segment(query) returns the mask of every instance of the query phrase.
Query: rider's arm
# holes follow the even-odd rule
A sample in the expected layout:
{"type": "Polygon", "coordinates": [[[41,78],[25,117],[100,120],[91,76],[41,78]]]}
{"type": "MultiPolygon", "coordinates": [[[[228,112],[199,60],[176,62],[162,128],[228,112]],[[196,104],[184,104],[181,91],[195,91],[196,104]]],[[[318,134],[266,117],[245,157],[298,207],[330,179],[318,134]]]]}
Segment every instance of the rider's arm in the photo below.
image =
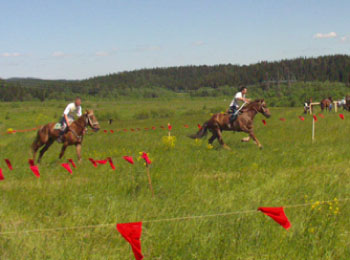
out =
{"type": "Polygon", "coordinates": [[[249,101],[251,100],[244,97],[239,97],[236,99],[244,102],[247,103],[251,102],[249,101]]]}
{"type": "Polygon", "coordinates": [[[78,117],[82,116],[82,107],[80,106],[78,110],[77,115],[78,117]]]}
{"type": "Polygon", "coordinates": [[[64,117],[68,127],[69,127],[69,124],[68,115],[71,109],[69,104],[64,111],[64,117]]]}
{"type": "Polygon", "coordinates": [[[69,122],[68,117],[65,113],[64,115],[65,120],[66,122],[68,128],[69,126],[69,122]]]}

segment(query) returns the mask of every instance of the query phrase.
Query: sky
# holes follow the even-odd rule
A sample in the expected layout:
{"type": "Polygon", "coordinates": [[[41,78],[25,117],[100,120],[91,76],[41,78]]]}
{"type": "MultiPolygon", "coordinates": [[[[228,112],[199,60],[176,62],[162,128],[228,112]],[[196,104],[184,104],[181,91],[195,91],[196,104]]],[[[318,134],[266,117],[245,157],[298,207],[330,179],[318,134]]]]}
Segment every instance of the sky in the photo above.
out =
{"type": "Polygon", "coordinates": [[[164,67],[185,65],[244,64],[301,57],[311,57],[334,54],[350,54],[350,1],[300,0],[244,0],[240,1],[208,0],[178,0],[174,1],[156,0],[31,0],[0,0],[0,78],[21,77],[32,77],[48,79],[83,79],[95,76],[144,68],[164,67]]]}

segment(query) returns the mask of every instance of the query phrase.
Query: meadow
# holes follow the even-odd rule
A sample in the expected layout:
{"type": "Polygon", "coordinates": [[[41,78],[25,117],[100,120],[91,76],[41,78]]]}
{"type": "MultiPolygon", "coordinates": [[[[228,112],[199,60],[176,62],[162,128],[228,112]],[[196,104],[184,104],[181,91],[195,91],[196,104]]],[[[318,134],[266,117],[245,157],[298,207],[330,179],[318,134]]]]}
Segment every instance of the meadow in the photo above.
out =
{"type": "Polygon", "coordinates": [[[350,197],[349,139],[350,123],[350,114],[344,112],[345,120],[341,120],[336,112],[324,113],[324,118],[318,117],[315,143],[311,141],[312,116],[306,115],[303,122],[298,117],[302,112],[302,108],[271,108],[272,118],[266,119],[267,125],[262,124],[263,115],[258,115],[255,120],[255,133],[265,148],[260,151],[253,142],[241,143],[244,133],[224,132],[223,138],[232,151],[222,149],[216,141],[212,147],[208,147],[206,139],[195,141],[186,136],[198,130],[197,126],[209,118],[211,113],[223,111],[230,101],[218,98],[187,98],[144,100],[84,102],[82,107],[93,109],[101,125],[101,130],[97,133],[88,132],[83,143],[83,161],[70,176],[60,164],[70,158],[76,160],[75,149],[70,146],[63,161],[58,160],[60,145],[55,143],[43,158],[40,168],[41,178],[37,178],[30,172],[27,160],[31,157],[30,146],[35,136],[35,131],[23,133],[3,134],[9,129],[26,129],[57,120],[65,107],[65,102],[46,102],[0,103],[0,160],[0,164],[6,179],[0,182],[0,259],[133,259],[131,248],[115,229],[115,223],[143,221],[142,250],[146,259],[350,259],[350,201],[342,200],[350,197]],[[286,207],[285,212],[292,224],[290,230],[285,230],[268,217],[257,211],[251,212],[261,206],[271,207],[300,205],[295,207],[286,207]],[[152,163],[150,169],[155,195],[150,194],[144,162],[137,160],[141,151],[149,152],[152,163]],[[173,127],[171,134],[176,137],[175,146],[171,148],[161,140],[169,131],[159,128],[170,123],[173,127]],[[87,158],[103,159],[111,156],[117,169],[104,165],[94,168],[87,158]],[[236,211],[236,214],[168,221],[152,221],[179,217],[212,215],[236,211]],[[122,159],[124,155],[133,155],[136,163],[132,165],[122,159]],[[9,158],[15,170],[9,171],[3,159],[9,158]],[[110,130],[129,129],[105,134],[103,129],[110,130]],[[107,123],[109,117],[114,119],[112,126],[107,123]],[[130,128],[143,130],[131,132],[130,128]],[[83,228],[68,227],[95,226],[83,228]]]}

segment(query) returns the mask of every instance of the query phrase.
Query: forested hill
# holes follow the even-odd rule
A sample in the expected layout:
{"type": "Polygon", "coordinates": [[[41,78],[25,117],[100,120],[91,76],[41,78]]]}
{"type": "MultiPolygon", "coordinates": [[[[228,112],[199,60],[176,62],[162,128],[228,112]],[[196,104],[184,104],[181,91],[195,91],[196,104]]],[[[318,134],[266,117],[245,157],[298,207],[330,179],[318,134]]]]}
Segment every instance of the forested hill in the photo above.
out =
{"type": "Polygon", "coordinates": [[[188,92],[194,94],[203,89],[212,90],[219,89],[225,86],[236,87],[243,85],[251,85],[258,86],[264,90],[268,90],[276,85],[292,86],[296,82],[339,82],[349,87],[350,81],[350,55],[333,55],[314,58],[301,58],[271,62],[260,62],[255,64],[242,66],[229,64],[225,65],[203,66],[191,66],[145,69],[106,75],[77,81],[57,80],[48,80],[16,78],[0,81],[0,100],[6,101],[38,99],[42,100],[51,99],[71,98],[72,94],[85,95],[108,98],[116,98],[124,96],[131,96],[154,97],[166,95],[172,92],[188,92]]]}

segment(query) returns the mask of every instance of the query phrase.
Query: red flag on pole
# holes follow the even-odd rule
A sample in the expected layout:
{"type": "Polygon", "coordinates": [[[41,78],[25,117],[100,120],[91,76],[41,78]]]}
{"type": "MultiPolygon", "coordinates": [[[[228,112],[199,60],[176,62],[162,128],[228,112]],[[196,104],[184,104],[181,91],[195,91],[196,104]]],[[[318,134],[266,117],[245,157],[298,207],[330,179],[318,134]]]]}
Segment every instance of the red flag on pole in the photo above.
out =
{"type": "Polygon", "coordinates": [[[108,160],[110,165],[113,170],[115,170],[116,169],[114,165],[111,157],[108,157],[107,160],[108,160]]]}
{"type": "Polygon", "coordinates": [[[110,134],[111,132],[113,135],[114,131],[115,130],[110,130],[110,134]]]}
{"type": "Polygon", "coordinates": [[[168,123],[168,130],[171,131],[172,129],[172,125],[171,127],[170,123],[168,123]]]}
{"type": "Polygon", "coordinates": [[[151,164],[151,160],[149,158],[147,153],[143,152],[141,156],[141,159],[142,157],[145,161],[147,165],[151,164]]]}
{"type": "Polygon", "coordinates": [[[313,118],[315,122],[318,120],[317,116],[315,115],[313,115],[313,118]]]}
{"type": "Polygon", "coordinates": [[[65,168],[70,174],[72,174],[72,170],[69,163],[62,163],[61,166],[65,168]]]}
{"type": "Polygon", "coordinates": [[[9,169],[9,170],[13,170],[13,168],[11,163],[9,159],[5,159],[5,161],[9,169]]]}
{"type": "Polygon", "coordinates": [[[90,158],[89,159],[89,160],[93,165],[96,169],[97,165],[97,164],[94,159],[90,158]]]}
{"type": "Polygon", "coordinates": [[[142,260],[143,256],[141,250],[141,241],[140,241],[142,230],[142,222],[136,222],[132,223],[129,223],[117,224],[116,227],[118,231],[131,246],[136,260],[142,260]]]}
{"type": "Polygon", "coordinates": [[[68,160],[72,165],[73,168],[76,168],[76,166],[73,160],[74,159],[68,159],[68,160]]]}
{"type": "Polygon", "coordinates": [[[38,178],[40,178],[40,174],[39,171],[38,166],[34,165],[31,165],[30,168],[35,176],[38,178]]]}
{"type": "Polygon", "coordinates": [[[265,126],[266,124],[266,122],[263,118],[262,122],[265,126]]]}
{"type": "Polygon", "coordinates": [[[4,176],[2,172],[2,168],[0,168],[0,181],[4,180],[4,176]]]}
{"type": "Polygon", "coordinates": [[[259,207],[258,210],[262,212],[266,215],[270,217],[279,224],[286,229],[289,229],[291,226],[291,224],[288,219],[284,212],[284,211],[283,207],[259,207]]]}
{"type": "Polygon", "coordinates": [[[125,160],[131,164],[135,164],[134,163],[132,156],[123,156],[124,160],[125,160]]]}
{"type": "Polygon", "coordinates": [[[339,116],[343,121],[344,119],[344,115],[343,114],[339,114],[339,116]]]}

